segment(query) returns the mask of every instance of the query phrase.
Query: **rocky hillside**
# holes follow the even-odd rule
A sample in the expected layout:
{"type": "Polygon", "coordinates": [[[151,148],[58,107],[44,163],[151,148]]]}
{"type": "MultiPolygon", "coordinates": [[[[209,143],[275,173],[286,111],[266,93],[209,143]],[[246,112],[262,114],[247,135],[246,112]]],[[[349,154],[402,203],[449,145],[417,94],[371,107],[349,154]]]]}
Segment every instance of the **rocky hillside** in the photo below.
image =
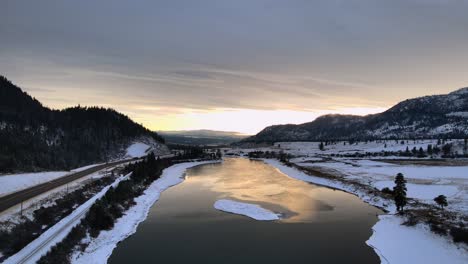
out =
{"type": "Polygon", "coordinates": [[[403,101],[382,113],[364,116],[344,115],[328,115],[322,116],[311,122],[297,125],[278,125],[267,127],[256,135],[242,140],[241,143],[256,143],[282,141],[306,141],[368,139],[386,138],[390,139],[403,138],[463,138],[468,137],[468,86],[448,94],[427,96],[403,101]]]}
{"type": "Polygon", "coordinates": [[[0,76],[0,173],[16,171],[46,170],[57,169],[68,169],[98,162],[103,162],[114,157],[122,156],[127,146],[136,141],[145,138],[154,142],[164,142],[163,138],[153,132],[134,122],[126,116],[113,110],[97,107],[74,107],[61,110],[55,110],[47,108],[5,78],[0,76]]]}

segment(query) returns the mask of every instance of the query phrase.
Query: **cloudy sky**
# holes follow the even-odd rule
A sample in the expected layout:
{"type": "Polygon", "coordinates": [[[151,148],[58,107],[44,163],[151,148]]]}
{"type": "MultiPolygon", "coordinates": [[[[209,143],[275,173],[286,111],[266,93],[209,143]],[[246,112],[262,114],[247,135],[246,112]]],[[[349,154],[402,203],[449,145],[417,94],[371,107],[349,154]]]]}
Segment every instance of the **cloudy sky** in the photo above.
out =
{"type": "Polygon", "coordinates": [[[324,113],[343,113],[364,114],[382,111],[401,100],[412,97],[449,92],[468,85],[468,0],[329,0],[323,1],[297,0],[176,1],[83,1],[44,0],[40,1],[3,0],[0,9],[0,73],[53,109],[77,105],[98,105],[115,108],[153,130],[173,130],[206,128],[254,133],[271,124],[307,122],[324,113]]]}

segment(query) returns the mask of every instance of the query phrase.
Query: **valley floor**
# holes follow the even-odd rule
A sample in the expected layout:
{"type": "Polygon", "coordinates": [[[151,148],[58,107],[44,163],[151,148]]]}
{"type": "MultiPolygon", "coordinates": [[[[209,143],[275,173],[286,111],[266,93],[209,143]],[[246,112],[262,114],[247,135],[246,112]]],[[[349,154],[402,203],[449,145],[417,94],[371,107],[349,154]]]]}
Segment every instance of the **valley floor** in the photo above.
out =
{"type": "MultiPolygon", "coordinates": [[[[275,167],[288,176],[300,180],[342,190],[356,195],[364,201],[387,211],[388,215],[379,216],[380,221],[373,227],[374,234],[367,242],[369,246],[373,247],[383,263],[468,263],[468,248],[465,244],[452,242],[451,237],[434,234],[424,220],[414,226],[401,225],[408,220],[396,214],[396,209],[391,198],[382,196],[380,190],[385,187],[392,189],[394,178],[397,173],[403,173],[407,181],[409,202],[408,209],[420,210],[426,213],[438,212],[445,217],[441,222],[448,220],[452,224],[460,224],[465,227],[468,222],[468,161],[464,159],[451,160],[424,158],[407,158],[403,159],[398,156],[374,157],[343,157],[349,154],[361,154],[379,152],[387,150],[396,151],[403,151],[407,148],[426,148],[428,144],[438,144],[433,140],[422,140],[418,141],[406,141],[403,145],[399,141],[358,143],[351,145],[341,142],[332,145],[326,146],[324,151],[319,149],[320,142],[279,142],[270,147],[265,147],[254,149],[237,149],[227,150],[230,154],[242,156],[254,151],[285,153],[292,157],[288,166],[275,159],[264,159],[265,162],[275,167]],[[444,210],[438,210],[433,199],[440,194],[447,196],[449,206],[444,210]]],[[[454,141],[454,148],[458,151],[462,151],[461,141],[454,141]]]]}

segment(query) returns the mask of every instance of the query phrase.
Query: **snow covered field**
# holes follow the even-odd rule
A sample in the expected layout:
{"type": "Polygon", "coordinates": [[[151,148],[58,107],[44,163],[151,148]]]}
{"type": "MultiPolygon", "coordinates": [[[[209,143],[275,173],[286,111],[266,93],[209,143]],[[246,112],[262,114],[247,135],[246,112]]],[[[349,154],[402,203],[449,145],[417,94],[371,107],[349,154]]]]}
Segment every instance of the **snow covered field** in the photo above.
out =
{"type": "Polygon", "coordinates": [[[112,230],[106,231],[102,231],[97,238],[92,240],[84,252],[76,252],[72,257],[71,263],[96,264],[106,263],[112,252],[119,242],[136,232],[139,223],[145,220],[152,206],[159,198],[161,193],[168,188],[184,181],[183,177],[186,169],[203,164],[211,163],[220,161],[206,161],[202,162],[189,162],[174,165],[164,170],[160,178],[151,184],[143,194],[135,199],[136,204],[129,209],[124,216],[117,220],[112,230]]]}
{"type": "Polygon", "coordinates": [[[313,163],[307,162],[307,157],[302,160],[296,160],[295,164],[305,167],[309,167],[337,174],[347,179],[370,185],[380,190],[385,187],[393,188],[394,184],[394,178],[397,173],[403,173],[407,181],[408,197],[417,199],[428,204],[434,204],[433,199],[437,196],[442,194],[446,196],[449,201],[448,210],[468,213],[468,166],[435,166],[413,165],[403,165],[367,160],[335,159],[313,163]]]}
{"type": "MultiPolygon", "coordinates": [[[[280,150],[280,149],[288,153],[298,156],[321,156],[333,154],[352,154],[356,153],[377,152],[387,151],[390,152],[405,151],[407,147],[411,150],[414,148],[418,149],[422,147],[425,151],[428,145],[436,146],[438,140],[430,139],[425,140],[403,140],[404,144],[401,144],[401,140],[385,140],[366,142],[359,142],[352,144],[342,141],[335,144],[325,145],[323,150],[319,149],[320,142],[275,142],[273,149],[280,150]]],[[[464,150],[463,145],[463,139],[456,139],[445,142],[453,144],[453,151],[462,154],[464,150]]],[[[391,156],[389,158],[396,158],[391,156]]]]}
{"type": "Polygon", "coordinates": [[[252,218],[256,220],[278,220],[279,216],[275,213],[261,207],[261,206],[254,204],[235,201],[226,199],[222,199],[215,202],[214,207],[219,210],[231,213],[243,215],[252,218]]]}

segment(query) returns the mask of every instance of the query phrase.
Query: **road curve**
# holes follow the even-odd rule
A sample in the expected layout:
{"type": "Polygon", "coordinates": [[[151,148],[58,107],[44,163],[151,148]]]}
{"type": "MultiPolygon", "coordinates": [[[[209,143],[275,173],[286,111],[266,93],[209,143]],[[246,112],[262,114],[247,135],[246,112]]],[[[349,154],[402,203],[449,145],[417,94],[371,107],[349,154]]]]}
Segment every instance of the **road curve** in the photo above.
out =
{"type": "Polygon", "coordinates": [[[36,185],[26,189],[18,191],[2,197],[0,197],[0,213],[22,202],[49,191],[53,189],[91,174],[101,170],[134,160],[136,159],[125,159],[127,160],[122,160],[99,165],[93,167],[85,170],[70,174],[64,176],[41,184],[36,185]]]}

